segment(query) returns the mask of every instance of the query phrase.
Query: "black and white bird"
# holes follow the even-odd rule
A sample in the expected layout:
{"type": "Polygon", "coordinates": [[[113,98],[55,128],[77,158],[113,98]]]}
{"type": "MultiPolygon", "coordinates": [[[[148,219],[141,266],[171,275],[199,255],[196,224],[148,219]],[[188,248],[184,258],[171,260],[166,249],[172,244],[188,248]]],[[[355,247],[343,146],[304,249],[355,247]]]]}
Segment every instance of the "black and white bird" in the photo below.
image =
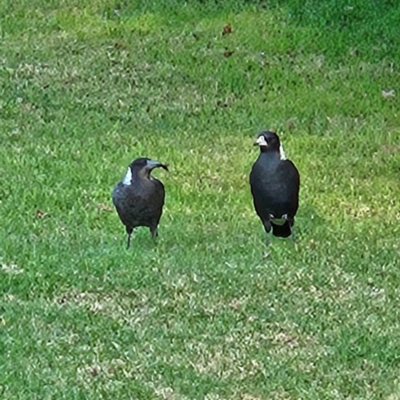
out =
{"type": "Polygon", "coordinates": [[[140,226],[144,226],[149,228],[154,240],[158,234],[157,229],[162,213],[165,197],[165,191],[164,186],[161,181],[151,176],[151,173],[154,168],[160,167],[168,171],[168,169],[166,165],[148,158],[138,158],[131,163],[123,180],[116,185],[112,193],[112,201],[115,206],[120,219],[125,226],[128,235],[127,242],[127,248],[130,247],[131,236],[133,229],[140,226]]]}
{"type": "Polygon", "coordinates": [[[299,203],[300,176],[296,167],[291,161],[286,159],[279,137],[275,132],[267,131],[263,131],[259,135],[254,145],[259,146],[260,150],[259,156],[252,168],[250,175],[250,184],[255,210],[262,222],[266,232],[268,233],[272,230],[273,236],[284,237],[289,237],[292,233],[292,228],[299,203]]]}

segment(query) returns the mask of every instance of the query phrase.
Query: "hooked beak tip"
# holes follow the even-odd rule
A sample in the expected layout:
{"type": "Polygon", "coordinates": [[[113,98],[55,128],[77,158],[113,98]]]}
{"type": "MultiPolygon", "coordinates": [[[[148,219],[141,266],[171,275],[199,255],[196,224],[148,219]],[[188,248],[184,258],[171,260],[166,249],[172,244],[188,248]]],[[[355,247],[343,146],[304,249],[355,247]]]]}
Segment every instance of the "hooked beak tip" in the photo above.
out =
{"type": "Polygon", "coordinates": [[[156,168],[160,167],[166,170],[167,171],[169,171],[167,165],[162,163],[158,161],[153,160],[149,160],[151,161],[148,161],[148,166],[150,170],[152,170],[156,168]]]}

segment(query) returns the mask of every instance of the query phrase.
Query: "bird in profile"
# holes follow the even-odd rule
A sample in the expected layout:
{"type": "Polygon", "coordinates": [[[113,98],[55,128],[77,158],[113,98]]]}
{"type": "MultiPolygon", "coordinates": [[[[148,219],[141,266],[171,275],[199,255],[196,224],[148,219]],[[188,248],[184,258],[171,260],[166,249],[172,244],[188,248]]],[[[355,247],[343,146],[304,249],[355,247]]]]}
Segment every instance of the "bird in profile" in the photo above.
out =
{"type": "Polygon", "coordinates": [[[144,226],[149,227],[153,240],[158,236],[157,228],[161,217],[165,198],[165,191],[164,186],[161,181],[151,176],[151,173],[154,168],[160,167],[168,171],[167,166],[157,161],[146,158],[138,158],[129,165],[127,172],[122,181],[117,184],[112,193],[112,200],[120,219],[125,226],[128,237],[127,240],[127,248],[130,248],[131,235],[135,227],[144,226]]]}
{"type": "Polygon", "coordinates": [[[291,161],[286,159],[279,137],[275,132],[268,131],[264,131],[259,134],[254,145],[260,147],[260,154],[253,166],[250,175],[250,184],[255,210],[262,222],[266,232],[268,233],[272,230],[273,235],[279,237],[289,237],[292,233],[292,228],[299,203],[300,176],[296,167],[291,161]]]}

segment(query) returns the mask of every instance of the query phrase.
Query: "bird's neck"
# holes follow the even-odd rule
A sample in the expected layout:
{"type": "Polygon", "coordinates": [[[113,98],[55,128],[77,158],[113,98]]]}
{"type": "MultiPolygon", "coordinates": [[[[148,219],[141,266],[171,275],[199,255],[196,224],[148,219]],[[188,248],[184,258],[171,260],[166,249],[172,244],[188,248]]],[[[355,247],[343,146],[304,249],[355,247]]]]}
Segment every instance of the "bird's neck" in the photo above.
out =
{"type": "Polygon", "coordinates": [[[278,158],[280,158],[280,154],[279,149],[275,149],[261,148],[260,153],[260,155],[263,155],[274,156],[274,155],[278,158]]]}

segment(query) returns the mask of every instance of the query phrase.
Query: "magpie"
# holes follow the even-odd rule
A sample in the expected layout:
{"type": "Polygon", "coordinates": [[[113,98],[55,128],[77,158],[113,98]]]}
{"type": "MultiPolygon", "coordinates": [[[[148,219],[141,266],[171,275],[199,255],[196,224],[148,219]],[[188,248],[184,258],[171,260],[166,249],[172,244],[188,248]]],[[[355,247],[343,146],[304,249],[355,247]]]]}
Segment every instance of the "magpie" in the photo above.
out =
{"type": "Polygon", "coordinates": [[[279,237],[289,237],[292,233],[292,227],[294,224],[294,218],[298,209],[299,201],[300,175],[296,167],[291,161],[286,159],[282,145],[278,136],[275,132],[268,131],[264,131],[259,134],[254,145],[260,147],[260,154],[253,166],[250,175],[250,186],[255,210],[263,225],[267,234],[272,230],[273,235],[279,237]]]}
{"type": "Polygon", "coordinates": [[[165,198],[165,188],[161,181],[152,177],[150,172],[155,168],[160,167],[168,171],[168,167],[160,162],[146,158],[138,158],[131,163],[122,181],[117,184],[113,190],[112,195],[112,200],[121,221],[125,226],[128,237],[127,240],[127,248],[130,247],[131,236],[133,229],[140,226],[149,227],[153,240],[158,236],[157,228],[161,217],[165,198]]]}

